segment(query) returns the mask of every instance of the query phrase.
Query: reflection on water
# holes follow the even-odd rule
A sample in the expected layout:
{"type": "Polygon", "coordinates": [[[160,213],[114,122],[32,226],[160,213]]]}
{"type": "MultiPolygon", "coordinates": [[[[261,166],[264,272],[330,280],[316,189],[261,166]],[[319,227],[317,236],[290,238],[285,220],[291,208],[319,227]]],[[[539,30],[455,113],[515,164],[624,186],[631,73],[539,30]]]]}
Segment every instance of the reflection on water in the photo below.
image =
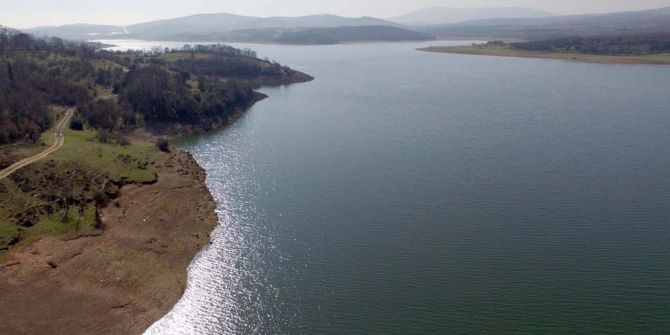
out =
{"type": "Polygon", "coordinates": [[[245,334],[528,333],[661,333],[670,328],[670,145],[670,122],[668,86],[670,68],[654,66],[605,65],[548,60],[429,54],[414,51],[415,43],[324,46],[251,46],[261,54],[316,76],[312,83],[262,90],[271,97],[257,104],[246,116],[224,131],[195,138],[183,144],[207,170],[209,187],[219,204],[220,226],[213,236],[213,244],[191,264],[187,293],[171,313],[146,332],[150,334],[245,334]]]}

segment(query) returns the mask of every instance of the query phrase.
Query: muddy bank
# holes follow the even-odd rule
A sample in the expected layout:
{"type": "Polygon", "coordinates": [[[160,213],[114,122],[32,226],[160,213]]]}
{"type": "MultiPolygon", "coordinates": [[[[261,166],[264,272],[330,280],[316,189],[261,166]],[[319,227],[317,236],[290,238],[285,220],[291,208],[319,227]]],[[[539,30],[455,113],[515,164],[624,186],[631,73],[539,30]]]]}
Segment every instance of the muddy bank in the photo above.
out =
{"type": "Polygon", "coordinates": [[[0,308],[3,319],[0,334],[140,334],[169,311],[183,294],[187,279],[187,267],[198,252],[209,243],[209,235],[218,222],[215,212],[216,205],[205,183],[205,172],[188,153],[179,151],[162,157],[157,162],[158,183],[150,185],[130,185],[123,188],[120,196],[102,211],[103,232],[96,236],[66,236],[45,238],[28,247],[13,250],[8,262],[0,266],[0,295],[4,298],[0,308]]]}

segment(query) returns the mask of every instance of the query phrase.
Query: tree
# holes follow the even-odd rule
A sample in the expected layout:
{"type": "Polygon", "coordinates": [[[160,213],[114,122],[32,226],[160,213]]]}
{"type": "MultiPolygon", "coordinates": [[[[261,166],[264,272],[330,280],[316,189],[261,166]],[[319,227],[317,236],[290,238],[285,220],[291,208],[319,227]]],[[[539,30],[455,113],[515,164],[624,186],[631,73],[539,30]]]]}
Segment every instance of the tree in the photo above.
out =
{"type": "Polygon", "coordinates": [[[160,151],[168,153],[170,152],[170,147],[168,139],[166,137],[162,137],[158,139],[156,143],[156,146],[160,151]]]}
{"type": "Polygon", "coordinates": [[[70,123],[69,128],[72,130],[79,131],[83,131],[84,129],[84,124],[80,117],[79,116],[75,116],[70,123]]]}
{"type": "Polygon", "coordinates": [[[63,222],[67,221],[69,213],[70,205],[73,199],[72,196],[72,191],[70,186],[66,184],[63,188],[63,201],[65,209],[65,212],[61,220],[63,222]]]}

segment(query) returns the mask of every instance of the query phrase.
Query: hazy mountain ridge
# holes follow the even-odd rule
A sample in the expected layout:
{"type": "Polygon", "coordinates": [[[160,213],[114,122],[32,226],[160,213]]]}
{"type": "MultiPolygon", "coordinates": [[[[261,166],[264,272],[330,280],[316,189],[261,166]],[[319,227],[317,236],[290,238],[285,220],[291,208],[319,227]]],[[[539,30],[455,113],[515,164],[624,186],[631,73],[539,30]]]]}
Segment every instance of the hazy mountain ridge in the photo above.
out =
{"type": "Polygon", "coordinates": [[[285,44],[301,44],[305,45],[314,44],[333,44],[359,42],[383,41],[388,42],[411,41],[421,41],[434,40],[435,36],[425,33],[408,30],[395,27],[383,26],[350,26],[347,27],[300,29],[289,31],[278,29],[260,29],[239,31],[235,32],[239,36],[229,35],[230,40],[235,40],[257,42],[267,42],[285,44]]]}
{"type": "Polygon", "coordinates": [[[537,40],[559,38],[571,36],[595,36],[628,35],[670,32],[670,7],[660,8],[660,9],[602,14],[575,15],[544,18],[507,19],[496,19],[478,20],[454,24],[438,25],[427,28],[426,30],[442,38],[475,38],[479,37],[492,38],[513,38],[529,40],[537,40]]]}
{"type": "MultiPolygon", "coordinates": [[[[512,18],[496,17],[455,23],[410,27],[405,25],[371,17],[350,18],[333,15],[317,15],[297,17],[275,17],[261,18],[222,13],[216,14],[202,14],[126,26],[78,24],[54,27],[43,27],[24,30],[30,33],[79,40],[110,39],[121,38],[130,39],[223,42],[295,43],[300,44],[331,44],[335,42],[429,40],[437,38],[448,39],[502,39],[535,40],[562,38],[572,36],[598,36],[629,35],[670,32],[670,7],[651,10],[601,14],[554,16],[550,13],[531,9],[510,7],[511,8],[462,9],[460,19],[466,18],[463,13],[470,13],[470,18],[490,15],[505,16],[544,16],[540,17],[512,18]]],[[[456,16],[445,16],[444,11],[433,8],[409,14],[395,19],[409,23],[423,16],[423,20],[454,20],[456,16]],[[433,15],[428,17],[421,13],[433,15]]],[[[441,8],[448,11],[454,10],[441,8]]]]}
{"type": "Polygon", "coordinates": [[[209,43],[213,41],[227,43],[259,43],[282,44],[311,45],[324,45],[344,43],[373,42],[429,41],[436,39],[435,35],[428,33],[387,26],[346,26],[330,28],[276,28],[244,29],[227,32],[203,34],[192,34],[184,33],[172,35],[158,36],[151,39],[161,41],[173,41],[209,43]]]}
{"type": "Polygon", "coordinates": [[[171,39],[180,36],[189,36],[195,38],[203,36],[214,36],[237,31],[265,29],[284,29],[289,30],[302,29],[377,26],[400,27],[398,24],[380,19],[368,17],[351,18],[332,15],[316,15],[297,17],[274,17],[262,18],[223,13],[216,14],[201,14],[177,18],[154,21],[126,26],[79,24],[31,28],[23,31],[39,35],[47,35],[70,39],[87,40],[105,38],[171,39]]]}
{"type": "Polygon", "coordinates": [[[39,36],[44,35],[76,40],[86,40],[99,38],[102,36],[108,38],[112,36],[123,35],[127,33],[126,28],[121,26],[86,24],[81,23],[59,26],[45,26],[27,29],[22,30],[25,32],[39,36]]]}
{"type": "Polygon", "coordinates": [[[349,26],[371,26],[380,25],[395,26],[396,24],[379,19],[366,17],[354,18],[349,18],[332,15],[317,15],[297,17],[278,17],[260,18],[221,13],[223,14],[202,14],[173,19],[156,21],[128,26],[130,34],[148,37],[159,35],[165,35],[185,33],[192,34],[203,34],[215,32],[226,32],[238,30],[249,29],[282,28],[286,29],[301,28],[329,28],[349,26]]]}
{"type": "Polygon", "coordinates": [[[460,8],[438,7],[432,7],[407,14],[390,18],[389,20],[400,24],[416,26],[424,26],[464,22],[483,19],[506,18],[533,18],[557,16],[557,14],[539,10],[521,7],[474,8],[460,8]]]}

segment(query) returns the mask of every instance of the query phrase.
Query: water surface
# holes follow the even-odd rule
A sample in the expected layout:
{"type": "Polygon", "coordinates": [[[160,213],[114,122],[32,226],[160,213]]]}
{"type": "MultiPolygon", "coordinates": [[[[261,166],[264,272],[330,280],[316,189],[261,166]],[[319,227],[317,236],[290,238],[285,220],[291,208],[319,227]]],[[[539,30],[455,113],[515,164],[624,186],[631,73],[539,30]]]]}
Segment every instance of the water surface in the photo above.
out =
{"type": "Polygon", "coordinates": [[[148,334],[469,334],[492,333],[537,334],[619,333],[624,334],[658,334],[670,330],[670,93],[670,67],[596,64],[551,60],[435,54],[414,51],[420,44],[399,43],[305,47],[252,45],[259,53],[317,77],[312,83],[261,90],[270,96],[226,130],[193,139],[184,144],[207,170],[209,187],[219,203],[220,226],[214,234],[213,244],[192,264],[188,292],[172,312],[152,328],[148,334]]]}

